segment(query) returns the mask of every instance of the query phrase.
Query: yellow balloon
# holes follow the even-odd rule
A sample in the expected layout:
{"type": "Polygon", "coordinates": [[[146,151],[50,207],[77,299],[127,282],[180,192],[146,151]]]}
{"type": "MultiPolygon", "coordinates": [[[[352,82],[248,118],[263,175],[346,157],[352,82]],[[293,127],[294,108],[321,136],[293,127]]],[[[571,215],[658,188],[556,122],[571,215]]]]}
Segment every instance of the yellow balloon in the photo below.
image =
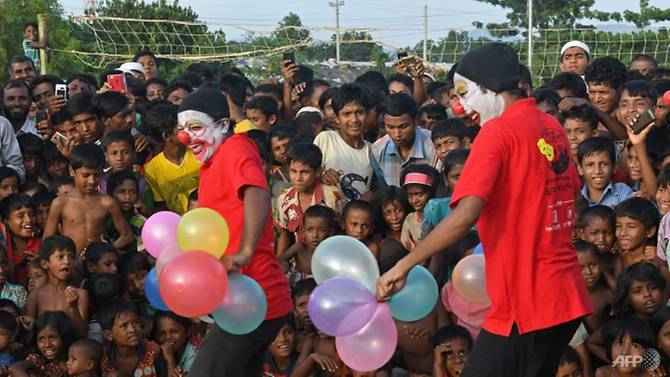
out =
{"type": "Polygon", "coordinates": [[[177,239],[180,249],[186,252],[191,251],[203,251],[211,254],[218,259],[224,254],[229,242],[229,230],[226,220],[217,212],[208,208],[198,208],[188,212],[182,216],[177,227],[177,239]]]}

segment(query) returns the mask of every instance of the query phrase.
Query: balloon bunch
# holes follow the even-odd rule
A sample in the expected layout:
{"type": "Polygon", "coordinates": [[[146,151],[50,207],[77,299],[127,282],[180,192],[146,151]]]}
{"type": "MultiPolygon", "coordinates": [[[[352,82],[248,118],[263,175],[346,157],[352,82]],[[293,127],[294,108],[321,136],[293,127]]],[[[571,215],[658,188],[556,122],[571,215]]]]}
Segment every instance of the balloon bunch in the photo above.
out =
{"type": "Polygon", "coordinates": [[[238,274],[228,275],[223,265],[219,260],[224,254],[229,242],[229,230],[225,219],[216,211],[206,208],[199,208],[188,212],[181,217],[176,213],[164,211],[152,215],[146,222],[142,230],[142,239],[148,253],[156,259],[156,265],[149,273],[145,281],[145,295],[152,306],[160,310],[171,311],[184,317],[195,318],[212,314],[215,322],[223,329],[234,334],[246,334],[256,329],[264,319],[267,308],[267,300],[261,287],[251,278],[238,274]]]}
{"type": "Polygon", "coordinates": [[[490,300],[488,296],[486,288],[485,259],[483,253],[483,247],[479,243],[475,248],[473,254],[465,257],[458,262],[453,271],[452,280],[455,291],[466,300],[473,303],[482,304],[489,304],[490,300]]]}
{"type": "Polygon", "coordinates": [[[432,311],[436,303],[438,295],[438,287],[431,273],[421,266],[414,267],[409,273],[406,285],[386,303],[377,302],[375,295],[376,283],[380,275],[376,259],[363,243],[351,237],[345,236],[334,236],[323,241],[316,249],[312,258],[311,266],[314,277],[318,285],[309,297],[308,310],[312,322],[318,330],[328,335],[336,337],[336,348],[339,356],[346,365],[357,371],[373,371],[385,365],[394,354],[397,344],[397,331],[393,318],[404,321],[415,321],[424,317],[432,311]]]}

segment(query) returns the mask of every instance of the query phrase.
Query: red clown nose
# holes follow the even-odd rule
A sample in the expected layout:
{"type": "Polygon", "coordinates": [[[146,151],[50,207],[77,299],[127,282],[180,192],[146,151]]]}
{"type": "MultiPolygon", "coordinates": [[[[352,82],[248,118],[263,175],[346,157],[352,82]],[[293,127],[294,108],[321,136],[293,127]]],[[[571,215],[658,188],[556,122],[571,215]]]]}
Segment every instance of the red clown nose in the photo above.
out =
{"type": "Polygon", "coordinates": [[[663,96],[663,101],[666,106],[670,106],[670,90],[669,90],[665,92],[663,96]]]}
{"type": "Polygon", "coordinates": [[[459,102],[455,102],[452,106],[452,110],[455,115],[457,116],[461,116],[465,115],[465,110],[463,105],[459,102]]]}
{"type": "Polygon", "coordinates": [[[186,131],[182,130],[177,133],[177,138],[179,142],[185,145],[189,144],[191,139],[190,140],[190,136],[186,131]]]}

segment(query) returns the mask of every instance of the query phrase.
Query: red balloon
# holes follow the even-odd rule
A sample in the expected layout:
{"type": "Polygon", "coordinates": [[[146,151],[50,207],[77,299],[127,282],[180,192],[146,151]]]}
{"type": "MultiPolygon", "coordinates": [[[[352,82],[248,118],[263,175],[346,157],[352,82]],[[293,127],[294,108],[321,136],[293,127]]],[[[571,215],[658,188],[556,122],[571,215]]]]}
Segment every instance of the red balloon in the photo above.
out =
{"type": "Polygon", "coordinates": [[[186,145],[190,143],[190,136],[187,132],[182,130],[177,133],[177,138],[179,142],[186,145]]]}
{"type": "Polygon", "coordinates": [[[670,106],[670,90],[669,90],[665,92],[663,96],[663,101],[666,106],[670,106]]]}
{"type": "Polygon", "coordinates": [[[160,294],[168,308],[180,316],[192,318],[199,317],[211,313],[219,306],[225,295],[227,287],[227,273],[223,265],[209,253],[198,251],[193,251],[176,255],[164,266],[159,278],[159,284],[160,294]]]}
{"type": "Polygon", "coordinates": [[[459,102],[455,102],[452,106],[452,110],[456,116],[463,116],[465,113],[465,109],[463,105],[459,102]]]}

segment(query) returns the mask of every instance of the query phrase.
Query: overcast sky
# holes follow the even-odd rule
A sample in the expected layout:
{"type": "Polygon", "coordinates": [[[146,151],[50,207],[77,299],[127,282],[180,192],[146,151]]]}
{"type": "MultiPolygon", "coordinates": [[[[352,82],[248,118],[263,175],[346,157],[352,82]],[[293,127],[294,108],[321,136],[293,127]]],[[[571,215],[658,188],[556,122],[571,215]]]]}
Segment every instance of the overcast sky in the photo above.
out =
{"type": "MultiPolygon", "coordinates": [[[[506,9],[471,0],[344,0],[344,4],[341,8],[341,27],[361,28],[370,27],[376,28],[372,35],[394,46],[414,45],[423,38],[423,4],[428,5],[429,38],[437,39],[445,35],[448,29],[472,29],[472,21],[480,21],[484,23],[505,21],[506,9]]],[[[211,23],[216,28],[222,28],[226,33],[228,39],[236,39],[243,35],[243,29],[228,25],[239,25],[254,30],[269,30],[276,26],[277,22],[289,12],[297,13],[305,26],[312,27],[333,27],[335,23],[335,12],[327,0],[180,0],[181,5],[191,6],[199,15],[201,20],[211,23]]],[[[628,9],[639,11],[639,2],[635,0],[596,0],[595,9],[606,11],[621,11],[628,9]]],[[[61,0],[67,14],[82,14],[85,0],[61,0]]],[[[663,8],[670,8],[670,0],[650,0],[651,5],[663,8]]],[[[312,31],[316,38],[327,38],[332,32],[324,31],[320,33],[312,31]]]]}

